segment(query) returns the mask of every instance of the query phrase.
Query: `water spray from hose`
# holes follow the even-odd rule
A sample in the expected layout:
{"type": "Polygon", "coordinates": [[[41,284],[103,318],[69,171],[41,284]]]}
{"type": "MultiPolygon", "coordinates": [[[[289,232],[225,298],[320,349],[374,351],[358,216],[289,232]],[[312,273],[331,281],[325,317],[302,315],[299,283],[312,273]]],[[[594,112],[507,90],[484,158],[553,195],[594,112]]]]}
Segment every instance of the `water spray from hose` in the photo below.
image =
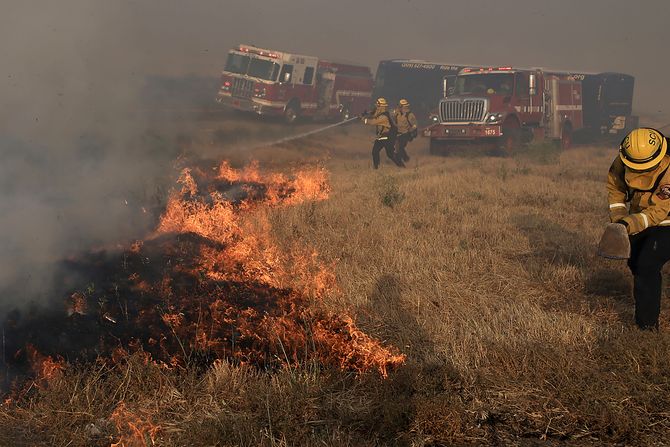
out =
{"type": "Polygon", "coordinates": [[[357,117],[353,117],[337,123],[332,124],[316,129],[302,133],[282,138],[269,142],[259,144],[249,147],[244,148],[244,150],[252,150],[260,148],[265,147],[273,146],[300,139],[334,128],[338,127],[355,120],[360,119],[357,117]]]}

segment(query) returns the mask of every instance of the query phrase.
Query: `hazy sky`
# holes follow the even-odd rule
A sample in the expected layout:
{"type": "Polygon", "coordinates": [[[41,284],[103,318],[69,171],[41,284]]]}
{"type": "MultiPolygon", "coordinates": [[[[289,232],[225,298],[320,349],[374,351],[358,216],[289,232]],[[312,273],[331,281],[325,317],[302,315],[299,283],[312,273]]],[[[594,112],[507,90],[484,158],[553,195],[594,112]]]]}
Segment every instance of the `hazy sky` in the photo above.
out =
{"type": "MultiPolygon", "coordinates": [[[[23,27],[1,26],[0,33],[4,42],[10,41],[15,51],[21,51],[23,41],[27,47],[41,46],[48,58],[56,58],[58,51],[77,52],[76,46],[98,46],[101,54],[82,53],[90,63],[133,63],[132,72],[216,74],[220,71],[228,48],[241,42],[327,57],[358,61],[373,66],[383,58],[418,58],[460,63],[536,66],[587,71],[622,71],[635,75],[637,80],[636,107],[643,112],[670,111],[670,90],[665,85],[670,63],[665,45],[667,28],[670,23],[670,2],[666,0],[613,0],[563,0],[559,1],[529,0],[486,1],[404,0],[134,0],[60,0],[48,8],[43,1],[19,0],[0,0],[6,4],[0,23],[21,23],[23,27]],[[63,47],[72,31],[82,42],[72,41],[74,48],[63,47]],[[72,15],[53,13],[55,5],[72,15]]],[[[17,67],[5,66],[10,72],[17,67]]]]}
{"type": "Polygon", "coordinates": [[[637,76],[637,109],[646,112],[663,111],[670,114],[670,90],[666,85],[670,67],[670,60],[665,43],[670,19],[670,1],[590,0],[562,0],[558,1],[530,0],[485,1],[405,0],[308,0],[268,1],[163,0],[127,3],[129,9],[134,10],[134,34],[148,40],[140,45],[147,50],[148,65],[175,72],[211,73],[220,70],[227,49],[240,41],[326,57],[344,58],[372,65],[385,58],[418,58],[460,63],[518,65],[589,71],[621,71],[637,76]]]}

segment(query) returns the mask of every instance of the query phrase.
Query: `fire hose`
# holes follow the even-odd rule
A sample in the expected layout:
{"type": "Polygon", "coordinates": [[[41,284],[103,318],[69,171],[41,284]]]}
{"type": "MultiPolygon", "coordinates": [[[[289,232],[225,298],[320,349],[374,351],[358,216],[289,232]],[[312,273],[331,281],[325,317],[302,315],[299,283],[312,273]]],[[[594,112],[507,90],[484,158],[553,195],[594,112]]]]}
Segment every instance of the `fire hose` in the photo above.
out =
{"type": "Polygon", "coordinates": [[[245,148],[245,150],[251,150],[264,147],[273,146],[281,144],[295,140],[307,137],[321,132],[343,125],[359,118],[360,117],[356,116],[345,120],[316,129],[302,133],[286,137],[284,137],[274,141],[263,143],[253,146],[245,148]]]}

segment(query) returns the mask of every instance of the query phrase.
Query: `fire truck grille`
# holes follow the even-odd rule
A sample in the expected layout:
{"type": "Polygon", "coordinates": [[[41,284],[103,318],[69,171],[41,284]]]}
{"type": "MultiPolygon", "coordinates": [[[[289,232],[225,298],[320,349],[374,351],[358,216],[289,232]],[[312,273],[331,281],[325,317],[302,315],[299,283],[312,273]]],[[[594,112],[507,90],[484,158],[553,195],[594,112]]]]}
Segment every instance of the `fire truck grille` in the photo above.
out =
{"type": "Polygon", "coordinates": [[[253,86],[253,81],[245,79],[239,78],[234,78],[232,88],[232,96],[239,97],[248,98],[252,96],[253,86]]]}
{"type": "Polygon", "coordinates": [[[445,100],[440,103],[440,118],[442,122],[476,122],[483,121],[486,110],[486,100],[482,99],[468,99],[464,100],[445,100]]]}

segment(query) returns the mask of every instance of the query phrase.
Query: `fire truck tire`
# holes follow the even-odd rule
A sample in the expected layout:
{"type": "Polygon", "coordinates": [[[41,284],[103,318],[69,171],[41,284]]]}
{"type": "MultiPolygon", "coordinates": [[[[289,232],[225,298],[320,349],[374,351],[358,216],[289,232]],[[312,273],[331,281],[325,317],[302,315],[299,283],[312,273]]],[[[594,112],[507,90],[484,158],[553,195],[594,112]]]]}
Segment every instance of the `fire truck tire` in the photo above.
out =
{"type": "Polygon", "coordinates": [[[572,148],[572,126],[570,122],[566,122],[563,126],[562,133],[561,131],[560,147],[562,150],[566,150],[572,148]]]}
{"type": "Polygon", "coordinates": [[[517,150],[518,150],[521,143],[521,129],[516,121],[512,121],[512,122],[503,126],[503,136],[500,138],[498,146],[498,153],[503,156],[510,156],[517,150]]]}
{"type": "Polygon", "coordinates": [[[294,124],[298,120],[299,116],[299,105],[294,102],[290,102],[286,107],[284,113],[284,121],[288,124],[294,124]]]}

